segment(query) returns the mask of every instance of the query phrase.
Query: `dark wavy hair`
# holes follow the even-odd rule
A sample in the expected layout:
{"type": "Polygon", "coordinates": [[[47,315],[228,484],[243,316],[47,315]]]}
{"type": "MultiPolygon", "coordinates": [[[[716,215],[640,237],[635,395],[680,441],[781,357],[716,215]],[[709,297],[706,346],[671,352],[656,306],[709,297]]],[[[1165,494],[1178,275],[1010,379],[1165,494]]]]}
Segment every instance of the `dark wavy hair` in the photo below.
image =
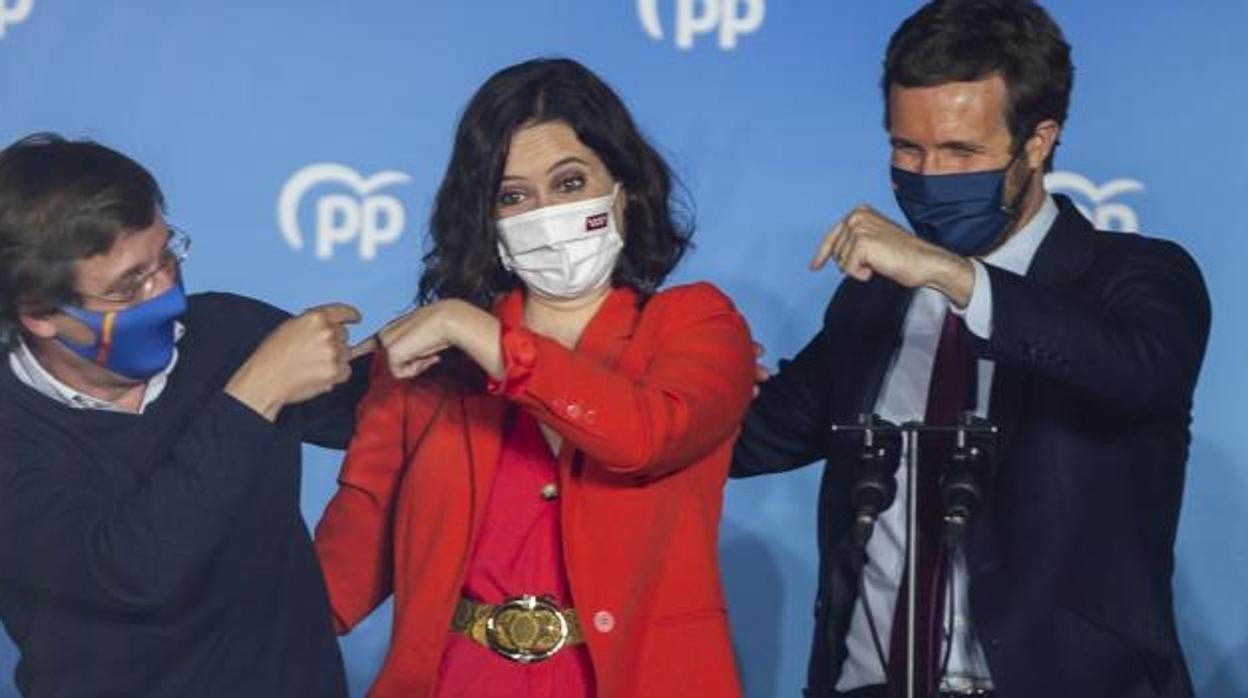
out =
{"type": "MultiPolygon", "coordinates": [[[[887,129],[889,89],[893,83],[902,87],[928,87],[954,82],[980,80],[1000,73],[1009,91],[1006,118],[1014,151],[1018,152],[1040,122],[1050,119],[1062,125],[1066,121],[1074,73],[1069,47],[1058,25],[1044,9],[1030,0],[938,0],[928,3],[903,22],[891,38],[887,48],[881,85],[885,100],[885,124],[887,129]]],[[[1044,166],[1051,171],[1056,145],[1044,166]]]]}
{"type": "Polygon", "coordinates": [[[522,127],[549,122],[565,122],[585,145],[594,151],[626,193],[624,216],[627,226],[623,249],[613,275],[613,284],[635,288],[643,300],[654,293],[690,247],[693,225],[684,196],[674,196],[674,186],[679,186],[665,161],[642,135],[620,98],[606,83],[582,65],[570,59],[536,59],[510,66],[492,75],[471,98],[459,122],[449,163],[438,192],[430,222],[431,249],[424,255],[424,270],[419,282],[418,303],[425,304],[441,299],[458,298],[488,309],[499,296],[517,287],[520,280],[502,266],[496,246],[495,203],[513,134],[522,127]]]}

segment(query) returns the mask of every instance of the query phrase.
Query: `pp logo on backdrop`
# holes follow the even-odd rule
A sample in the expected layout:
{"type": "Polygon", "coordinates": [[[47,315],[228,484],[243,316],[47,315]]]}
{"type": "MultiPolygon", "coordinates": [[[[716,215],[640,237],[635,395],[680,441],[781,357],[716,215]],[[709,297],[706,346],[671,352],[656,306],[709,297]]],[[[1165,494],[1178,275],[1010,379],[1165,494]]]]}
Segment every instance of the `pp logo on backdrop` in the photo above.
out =
{"type": "Polygon", "coordinates": [[[1049,191],[1069,195],[1081,213],[1099,229],[1126,232],[1139,232],[1139,221],[1136,212],[1127,204],[1112,200],[1121,195],[1143,191],[1145,187],[1141,182],[1131,179],[1113,179],[1098,187],[1082,175],[1073,172],[1057,171],[1047,174],[1044,180],[1049,191]]]}
{"type": "Polygon", "coordinates": [[[395,196],[378,192],[384,189],[412,181],[409,175],[389,169],[366,178],[351,168],[335,163],[319,163],[307,166],[295,173],[283,186],[278,201],[278,220],[283,237],[294,250],[303,250],[305,237],[300,227],[299,214],[304,195],[315,188],[327,190],[315,197],[313,206],[315,226],[314,237],[316,258],[331,259],[338,248],[348,245],[358,246],[359,257],[367,261],[376,258],[379,247],[399,240],[406,223],[406,212],[402,202],[395,196]],[[345,189],[346,193],[332,188],[345,189]]]}
{"type": "MultiPolygon", "coordinates": [[[[675,45],[682,50],[691,50],[698,35],[717,33],[719,49],[727,51],[736,49],[738,37],[758,30],[764,21],[766,0],[675,0],[675,45]]],[[[641,23],[649,36],[656,41],[664,39],[663,23],[660,18],[659,6],[660,0],[637,0],[637,8],[641,23]]]]}
{"type": "Polygon", "coordinates": [[[0,0],[0,39],[4,38],[8,27],[12,25],[20,24],[28,18],[33,8],[33,0],[0,0]]]}

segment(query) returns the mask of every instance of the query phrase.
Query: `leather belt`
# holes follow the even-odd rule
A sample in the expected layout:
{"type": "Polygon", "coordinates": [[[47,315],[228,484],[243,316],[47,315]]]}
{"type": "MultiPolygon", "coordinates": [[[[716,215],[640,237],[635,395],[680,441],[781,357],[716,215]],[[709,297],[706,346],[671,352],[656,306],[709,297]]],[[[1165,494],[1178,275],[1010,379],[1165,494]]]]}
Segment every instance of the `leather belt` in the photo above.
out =
{"type": "Polygon", "coordinates": [[[451,625],[452,631],[460,633],[509,660],[528,664],[542,661],[553,656],[565,647],[584,643],[584,636],[577,615],[573,609],[560,609],[549,597],[528,595],[509,598],[501,604],[485,604],[462,598],[457,603],[451,625]]]}

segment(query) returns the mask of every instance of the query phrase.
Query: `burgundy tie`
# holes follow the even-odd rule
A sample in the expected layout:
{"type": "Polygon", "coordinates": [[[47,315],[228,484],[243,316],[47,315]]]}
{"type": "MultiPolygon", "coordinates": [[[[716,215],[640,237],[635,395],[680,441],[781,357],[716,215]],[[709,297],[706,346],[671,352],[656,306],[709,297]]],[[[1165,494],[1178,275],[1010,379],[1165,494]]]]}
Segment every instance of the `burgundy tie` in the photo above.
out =
{"type": "MultiPolygon", "coordinates": [[[[917,493],[917,522],[920,543],[917,550],[916,625],[916,696],[934,695],[935,684],[939,680],[943,600],[941,580],[945,576],[946,560],[943,543],[943,509],[941,501],[940,483],[948,467],[954,447],[954,434],[927,434],[920,441],[917,493]]],[[[930,383],[924,422],[930,426],[953,426],[967,406],[973,361],[964,323],[957,315],[947,312],[937,350],[930,383]]],[[[903,578],[895,609],[893,629],[890,643],[889,678],[890,694],[903,697],[906,674],[906,603],[908,579],[903,578]]]]}

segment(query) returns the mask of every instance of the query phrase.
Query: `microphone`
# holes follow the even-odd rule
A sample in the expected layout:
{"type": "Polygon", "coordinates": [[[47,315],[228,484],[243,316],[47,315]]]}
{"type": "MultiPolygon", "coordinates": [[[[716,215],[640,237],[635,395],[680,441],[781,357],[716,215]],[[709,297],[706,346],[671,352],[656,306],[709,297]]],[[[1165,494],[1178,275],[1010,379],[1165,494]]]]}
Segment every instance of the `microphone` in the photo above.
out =
{"type": "Polygon", "coordinates": [[[993,462],[996,431],[988,422],[969,413],[965,413],[959,423],[950,466],[942,482],[946,544],[951,548],[959,547],[964,542],[967,526],[984,498],[983,489],[989,477],[993,462]]]}
{"type": "Polygon", "coordinates": [[[871,537],[877,517],[892,505],[896,495],[897,485],[895,473],[900,463],[900,448],[901,436],[896,426],[876,416],[863,414],[859,418],[862,434],[862,446],[858,456],[859,476],[850,491],[852,509],[854,513],[853,540],[856,546],[862,550],[871,537]]]}

